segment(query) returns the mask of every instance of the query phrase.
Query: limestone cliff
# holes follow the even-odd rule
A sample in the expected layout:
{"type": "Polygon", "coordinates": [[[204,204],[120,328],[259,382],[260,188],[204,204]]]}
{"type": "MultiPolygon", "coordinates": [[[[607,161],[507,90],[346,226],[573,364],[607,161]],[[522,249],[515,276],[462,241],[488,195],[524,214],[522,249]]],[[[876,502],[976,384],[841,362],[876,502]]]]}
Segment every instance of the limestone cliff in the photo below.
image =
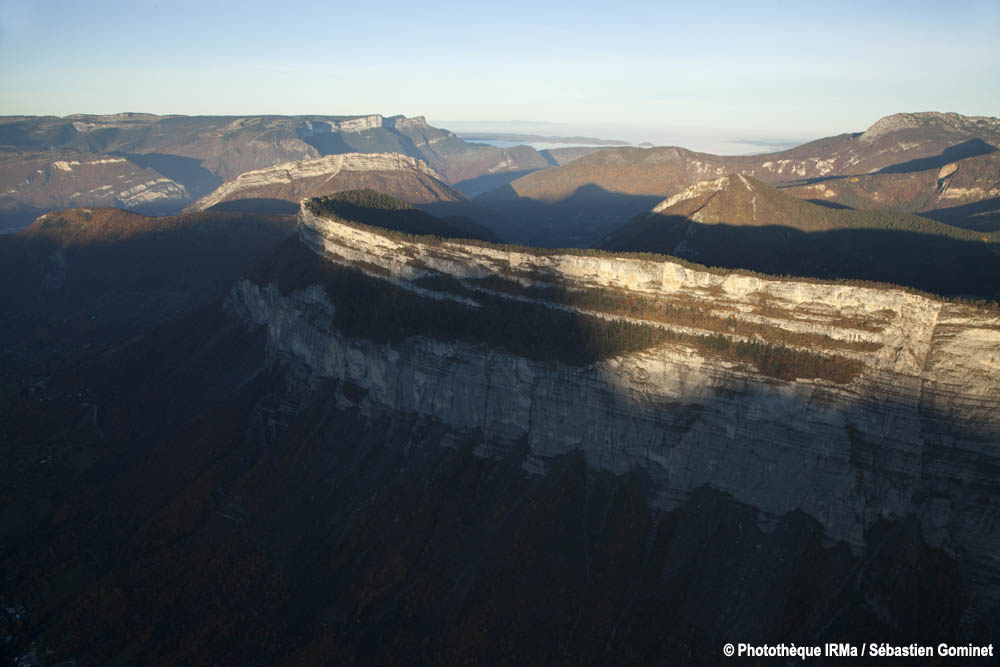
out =
{"type": "MultiPolygon", "coordinates": [[[[798,198],[813,188],[844,193],[854,188],[870,191],[866,184],[894,179],[905,189],[913,174],[882,174],[877,177],[852,177],[792,189],[776,188],[748,176],[737,174],[699,183],[666,199],[604,238],[600,246],[608,250],[662,252],[713,266],[753,270],[771,274],[867,280],[903,285],[939,294],[1000,298],[1000,266],[996,255],[1000,234],[961,228],[898,210],[854,210],[825,206],[798,198]]],[[[986,195],[997,179],[970,175],[973,165],[952,163],[946,168],[922,172],[924,190],[949,195],[971,190],[986,195]]],[[[990,154],[969,160],[995,164],[990,154]]],[[[982,211],[977,205],[949,209],[982,211]]],[[[889,204],[891,190],[887,187],[881,191],[889,204]]]]}
{"type": "MultiPolygon", "coordinates": [[[[368,390],[361,406],[370,413],[405,412],[433,418],[492,443],[529,444],[522,466],[527,473],[543,472],[554,455],[580,449],[591,467],[621,474],[640,467],[654,483],[654,505],[673,508],[705,484],[757,508],[762,528],[775,517],[799,508],[822,524],[830,541],[844,541],[857,551],[864,546],[866,531],[881,519],[917,518],[927,540],[960,560],[981,605],[1000,596],[1000,503],[1000,321],[995,310],[936,299],[900,289],[793,280],[712,271],[666,259],[536,251],[399,236],[319,217],[302,208],[299,225],[300,240],[329,261],[355,267],[413,290],[429,291],[413,281],[446,275],[484,293],[492,291],[476,279],[500,275],[527,285],[560,284],[574,290],[613,289],[641,298],[679,298],[739,322],[770,327],[775,336],[802,334],[814,341],[802,345],[858,360],[862,369],[850,382],[768,378],[746,364],[710,354],[681,341],[579,367],[527,359],[479,345],[416,336],[394,345],[347,337],[338,331],[338,307],[318,285],[282,294],[277,285],[240,281],[226,302],[251,328],[264,328],[272,357],[306,365],[313,377],[344,380],[368,390]]],[[[493,447],[481,447],[481,456],[504,455],[493,447]]],[[[435,298],[456,298],[444,291],[435,298]]]]}
{"type": "Polygon", "coordinates": [[[192,200],[191,195],[184,185],[132,160],[117,156],[104,156],[66,151],[57,153],[28,153],[20,155],[18,160],[8,159],[0,173],[0,202],[33,210],[42,211],[79,205],[118,207],[133,210],[159,213],[177,211],[192,200]]]}
{"type": "Polygon", "coordinates": [[[346,153],[278,165],[244,173],[234,180],[225,183],[209,195],[192,205],[193,210],[205,210],[217,204],[238,199],[263,198],[295,201],[340,190],[373,186],[382,191],[414,204],[465,200],[464,196],[442,182],[440,176],[421,160],[397,153],[346,153]]]}

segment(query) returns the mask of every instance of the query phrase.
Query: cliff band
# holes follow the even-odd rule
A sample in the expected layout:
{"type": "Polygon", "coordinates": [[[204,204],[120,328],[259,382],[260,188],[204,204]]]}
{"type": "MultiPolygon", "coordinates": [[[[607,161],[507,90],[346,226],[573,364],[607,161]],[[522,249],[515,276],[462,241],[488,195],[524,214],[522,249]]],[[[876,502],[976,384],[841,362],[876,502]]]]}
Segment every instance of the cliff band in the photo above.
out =
{"type": "MultiPolygon", "coordinates": [[[[373,415],[396,411],[420,414],[511,448],[483,445],[482,456],[510,455],[521,442],[528,445],[522,464],[527,474],[545,471],[551,457],[581,449],[591,467],[621,475],[640,467],[652,482],[654,506],[674,508],[705,484],[756,508],[762,528],[788,512],[800,509],[821,524],[830,542],[844,541],[856,551],[864,547],[866,530],[881,520],[917,519],[927,541],[959,560],[982,609],[1000,596],[1000,319],[991,307],[945,300],[897,288],[766,277],[745,273],[716,271],[666,258],[566,251],[544,251],[401,235],[316,215],[304,201],[299,214],[299,240],[325,259],[414,290],[429,291],[415,280],[447,277],[482,293],[512,299],[525,298],[491,288],[483,279],[500,276],[525,287],[557,286],[568,291],[611,290],[639,298],[675,300],[731,319],[734,332],[745,326],[788,336],[789,345],[858,362],[860,371],[844,382],[821,378],[778,379],[761,373],[746,362],[707,353],[682,340],[583,366],[532,360],[480,345],[413,336],[396,345],[346,337],[337,330],[337,305],[319,285],[282,294],[277,285],[241,280],[229,295],[226,307],[253,328],[265,327],[272,358],[305,366],[312,378],[334,378],[361,386],[368,392],[360,405],[373,415]]],[[[707,331],[736,340],[760,340],[753,335],[707,331]]],[[[437,298],[459,298],[443,290],[437,298]]]]}

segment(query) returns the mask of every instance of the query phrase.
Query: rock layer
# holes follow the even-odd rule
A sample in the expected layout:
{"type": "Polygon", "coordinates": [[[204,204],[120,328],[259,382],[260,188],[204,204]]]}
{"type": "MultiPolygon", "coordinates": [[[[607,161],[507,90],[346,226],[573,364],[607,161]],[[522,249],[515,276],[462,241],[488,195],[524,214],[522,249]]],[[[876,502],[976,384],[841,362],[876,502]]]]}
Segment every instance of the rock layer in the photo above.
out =
{"type": "MultiPolygon", "coordinates": [[[[817,380],[777,381],[740,364],[707,356],[683,344],[670,344],[580,368],[528,360],[482,346],[416,337],[394,346],[347,338],[337,332],[337,306],[318,285],[283,295],[275,285],[241,281],[231,292],[226,306],[254,328],[264,327],[272,356],[303,363],[316,378],[335,378],[366,388],[365,409],[419,414],[498,443],[528,442],[530,450],[522,464],[526,471],[544,471],[552,456],[580,449],[592,467],[621,474],[639,466],[652,479],[656,506],[673,507],[707,484],[759,509],[762,527],[775,517],[799,508],[823,524],[828,539],[863,548],[866,531],[881,519],[917,518],[927,540],[958,558],[982,602],[1000,595],[1000,533],[995,529],[1000,512],[1000,321],[993,311],[893,289],[716,273],[667,260],[525,252],[505,248],[399,238],[314,216],[302,209],[299,238],[330,261],[361,267],[401,284],[433,274],[468,279],[498,273],[531,281],[558,280],[578,288],[601,286],[642,294],[678,295],[741,318],[758,318],[762,301],[771,303],[774,323],[846,340],[865,339],[878,345],[857,355],[865,370],[848,385],[817,380]]],[[[501,454],[486,446],[481,455],[501,454]]]]}
{"type": "Polygon", "coordinates": [[[196,210],[204,210],[220,203],[237,199],[268,198],[299,201],[306,197],[328,194],[338,190],[362,187],[366,175],[387,175],[380,190],[414,204],[465,200],[463,196],[442,182],[440,176],[421,160],[396,153],[347,153],[283,164],[244,173],[234,180],[227,182],[191,207],[196,210]]]}

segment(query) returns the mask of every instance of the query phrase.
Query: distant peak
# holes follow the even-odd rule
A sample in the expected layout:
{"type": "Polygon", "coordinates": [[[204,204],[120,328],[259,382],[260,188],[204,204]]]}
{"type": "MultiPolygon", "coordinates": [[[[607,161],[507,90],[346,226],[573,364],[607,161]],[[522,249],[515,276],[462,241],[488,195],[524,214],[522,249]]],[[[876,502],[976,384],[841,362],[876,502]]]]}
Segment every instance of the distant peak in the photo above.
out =
{"type": "Polygon", "coordinates": [[[945,113],[939,112],[919,112],[915,113],[899,113],[881,118],[864,132],[858,139],[862,142],[870,144],[882,136],[899,130],[927,127],[934,127],[952,130],[958,132],[988,131],[1000,132],[1000,119],[992,117],[976,116],[966,116],[952,112],[945,113]]]}

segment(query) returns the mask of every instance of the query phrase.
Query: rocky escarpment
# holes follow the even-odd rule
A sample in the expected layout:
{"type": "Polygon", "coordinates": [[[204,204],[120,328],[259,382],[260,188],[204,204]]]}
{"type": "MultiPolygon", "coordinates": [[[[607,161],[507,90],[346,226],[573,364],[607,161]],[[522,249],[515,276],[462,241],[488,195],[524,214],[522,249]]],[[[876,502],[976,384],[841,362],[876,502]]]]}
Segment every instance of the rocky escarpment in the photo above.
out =
{"type": "Polygon", "coordinates": [[[191,195],[184,185],[152,169],[120,156],[101,156],[84,153],[67,152],[54,154],[32,153],[12,155],[0,161],[0,212],[23,210],[36,216],[43,211],[80,205],[117,207],[144,212],[162,213],[178,211],[191,201],[191,195]]]}
{"type": "Polygon", "coordinates": [[[241,174],[237,179],[226,183],[191,207],[196,210],[205,210],[220,203],[241,199],[279,199],[298,202],[303,198],[326,194],[340,190],[372,187],[413,204],[423,204],[443,201],[452,202],[464,200],[464,196],[446,185],[437,173],[421,160],[397,153],[374,154],[348,153],[277,165],[241,174]]]}
{"type": "Polygon", "coordinates": [[[752,270],[771,274],[870,280],[908,286],[939,294],[999,297],[1000,271],[997,254],[1000,235],[989,231],[989,206],[958,206],[942,210],[970,216],[968,224],[986,227],[983,231],[962,228],[897,210],[852,210],[799,199],[805,192],[849,193],[853,187],[870,192],[869,185],[889,180],[908,190],[908,182],[938,194],[937,200],[963,190],[991,193],[990,177],[976,178],[969,160],[987,164],[994,162],[990,154],[919,174],[883,174],[832,180],[793,188],[775,188],[742,173],[696,184],[670,197],[602,240],[602,248],[618,251],[662,252],[714,266],[752,270]]]}
{"type": "Polygon", "coordinates": [[[581,366],[530,360],[499,349],[419,335],[393,344],[349,337],[338,330],[338,304],[318,285],[282,292],[277,283],[242,281],[232,290],[226,305],[252,328],[265,330],[272,357],[301,363],[316,379],[335,378],[367,390],[361,406],[373,414],[389,411],[419,414],[484,438],[483,456],[509,455],[527,441],[522,466],[527,474],[545,471],[553,456],[579,449],[593,468],[622,474],[639,467],[652,480],[654,506],[673,507],[705,484],[759,509],[758,520],[765,530],[772,518],[799,508],[822,524],[828,539],[862,549],[868,529],[881,520],[917,519],[927,540],[960,561],[982,606],[1000,596],[1000,538],[995,528],[1000,512],[996,499],[1000,480],[1000,321],[995,310],[943,301],[897,289],[790,280],[711,271],[665,259],[536,252],[504,247],[402,237],[319,217],[304,209],[300,215],[300,239],[323,257],[439,299],[456,298],[446,290],[434,293],[422,279],[456,279],[468,288],[462,302],[475,309],[476,292],[503,295],[481,279],[499,275],[526,286],[559,285],[572,290],[610,289],[637,298],[674,299],[727,318],[737,333],[743,325],[767,326],[770,337],[860,362],[860,370],[850,380],[783,379],[767,376],[748,364],[704,351],[687,339],[581,366]]]}

